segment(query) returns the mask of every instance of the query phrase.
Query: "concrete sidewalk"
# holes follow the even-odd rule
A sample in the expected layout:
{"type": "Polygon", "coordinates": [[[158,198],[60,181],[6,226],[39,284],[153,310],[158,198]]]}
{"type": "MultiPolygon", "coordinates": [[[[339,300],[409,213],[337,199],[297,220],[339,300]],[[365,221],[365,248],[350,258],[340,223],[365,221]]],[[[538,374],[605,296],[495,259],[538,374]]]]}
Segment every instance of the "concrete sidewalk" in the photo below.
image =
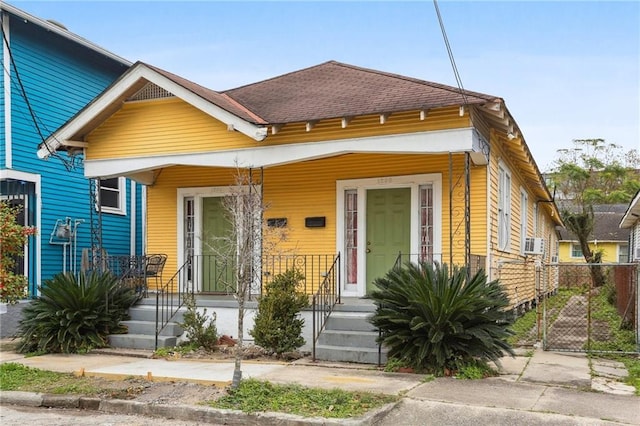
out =
{"type": "MultiPolygon", "coordinates": [[[[243,376],[279,383],[296,383],[311,387],[334,388],[402,395],[404,399],[379,423],[386,425],[409,425],[434,424],[465,424],[464,418],[471,424],[502,424],[515,422],[531,424],[604,424],[605,420],[614,424],[640,424],[640,398],[633,395],[633,389],[617,381],[616,376],[626,376],[626,371],[611,361],[595,362],[593,368],[603,381],[614,383],[595,392],[598,377],[592,378],[592,370],[586,355],[534,351],[522,352],[514,358],[506,358],[501,361],[500,377],[482,380],[459,380],[452,378],[441,378],[425,383],[422,375],[381,372],[369,366],[346,364],[313,363],[304,359],[289,364],[243,361],[243,376]]],[[[135,356],[117,356],[110,354],[65,355],[57,354],[26,358],[13,352],[0,352],[0,362],[16,362],[41,369],[104,377],[119,378],[135,376],[156,380],[188,381],[224,385],[230,383],[233,373],[233,362],[182,359],[169,361],[139,357],[151,354],[139,353],[135,356]]],[[[361,419],[360,424],[372,423],[373,418],[361,419]]],[[[6,403],[8,394],[3,392],[2,402],[6,403]]]]}

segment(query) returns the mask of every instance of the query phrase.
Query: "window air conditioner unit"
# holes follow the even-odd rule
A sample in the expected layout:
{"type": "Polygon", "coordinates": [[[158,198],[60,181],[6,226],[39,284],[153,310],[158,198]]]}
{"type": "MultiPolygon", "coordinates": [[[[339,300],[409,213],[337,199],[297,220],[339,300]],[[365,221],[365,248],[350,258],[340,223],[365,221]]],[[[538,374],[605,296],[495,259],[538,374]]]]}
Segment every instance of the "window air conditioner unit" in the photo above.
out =
{"type": "Polygon", "coordinates": [[[555,256],[551,256],[551,263],[553,263],[554,264],[559,262],[559,259],[557,255],[553,255],[555,256]]]}
{"type": "Polygon", "coordinates": [[[532,255],[542,255],[544,252],[544,239],[540,238],[536,238],[526,237],[525,242],[524,253],[532,255]]]}

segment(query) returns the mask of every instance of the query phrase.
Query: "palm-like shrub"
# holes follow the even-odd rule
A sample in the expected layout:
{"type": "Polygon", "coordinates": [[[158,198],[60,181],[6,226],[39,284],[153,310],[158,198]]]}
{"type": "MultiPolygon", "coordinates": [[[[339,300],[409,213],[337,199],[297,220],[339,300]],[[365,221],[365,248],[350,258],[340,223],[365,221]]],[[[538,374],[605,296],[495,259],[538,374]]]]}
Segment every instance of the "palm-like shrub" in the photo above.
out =
{"type": "Polygon", "coordinates": [[[22,319],[19,324],[18,333],[21,339],[18,351],[25,353],[31,352],[62,353],[84,352],[92,348],[107,346],[107,335],[124,331],[119,322],[127,318],[128,310],[136,301],[138,297],[134,290],[120,285],[115,277],[109,273],[93,273],[86,275],[81,273],[78,279],[72,274],[59,274],[46,281],[41,289],[41,296],[24,308],[22,319]]]}
{"type": "Polygon", "coordinates": [[[467,271],[463,268],[455,268],[450,276],[446,265],[424,263],[418,264],[409,264],[388,271],[386,276],[373,281],[377,289],[370,295],[376,305],[376,310],[370,322],[381,330],[380,340],[389,350],[389,357],[403,361],[417,369],[441,372],[445,369],[457,370],[461,366],[474,361],[496,360],[506,353],[513,355],[513,351],[505,339],[513,333],[508,329],[513,317],[507,313],[509,302],[498,281],[488,282],[486,275],[482,271],[467,280],[467,271]]]}

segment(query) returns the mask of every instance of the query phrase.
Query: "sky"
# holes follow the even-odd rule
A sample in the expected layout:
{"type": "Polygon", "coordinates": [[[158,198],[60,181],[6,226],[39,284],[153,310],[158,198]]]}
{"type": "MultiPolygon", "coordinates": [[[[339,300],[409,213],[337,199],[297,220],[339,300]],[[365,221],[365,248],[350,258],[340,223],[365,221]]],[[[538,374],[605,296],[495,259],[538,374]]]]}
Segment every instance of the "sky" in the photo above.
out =
{"type": "MultiPolygon", "coordinates": [[[[167,1],[50,1],[40,2],[15,0],[8,2],[42,19],[51,19],[63,24],[71,31],[133,62],[142,61],[174,73],[214,90],[226,90],[332,60],[454,86],[456,81],[438,22],[433,1],[329,1],[229,2],[207,1],[189,2],[167,1]]],[[[502,98],[518,124],[539,168],[543,171],[551,169],[559,149],[573,147],[573,139],[601,138],[622,146],[621,151],[640,149],[640,2],[476,1],[459,2],[440,0],[438,4],[452,51],[464,88],[502,98]]]]}

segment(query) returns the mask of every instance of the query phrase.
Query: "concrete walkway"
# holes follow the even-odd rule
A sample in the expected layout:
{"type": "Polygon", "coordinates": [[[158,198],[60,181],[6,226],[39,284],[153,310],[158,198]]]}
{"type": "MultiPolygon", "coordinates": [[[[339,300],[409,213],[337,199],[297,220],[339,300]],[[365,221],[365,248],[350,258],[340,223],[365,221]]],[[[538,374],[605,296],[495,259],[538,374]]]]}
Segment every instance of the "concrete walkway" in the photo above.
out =
{"type": "MultiPolygon", "coordinates": [[[[359,419],[349,420],[349,424],[413,425],[434,424],[479,425],[520,423],[525,424],[640,424],[640,397],[633,396],[633,389],[619,382],[617,378],[626,376],[626,370],[612,360],[593,362],[594,379],[588,357],[582,354],[554,353],[537,349],[521,353],[514,358],[503,358],[500,368],[500,377],[481,380],[460,380],[453,378],[440,378],[426,382],[421,375],[382,372],[369,366],[346,364],[313,363],[304,359],[291,364],[243,361],[243,375],[277,383],[297,383],[311,387],[334,388],[402,395],[402,401],[392,409],[359,419]]],[[[0,362],[17,362],[42,369],[114,378],[137,376],[155,380],[183,380],[221,385],[229,383],[233,374],[233,363],[183,359],[170,361],[144,358],[145,353],[135,356],[118,356],[111,354],[63,355],[49,355],[27,358],[12,352],[0,352],[0,362]]],[[[164,417],[168,409],[176,419],[191,420],[188,416],[202,411],[202,407],[176,406],[161,409],[164,417]]],[[[259,424],[319,424],[325,421],[293,419],[276,415],[268,420],[263,416],[259,424]]],[[[9,392],[3,392],[0,399],[3,404],[22,400],[9,392]]],[[[140,408],[131,401],[131,410],[140,408]]],[[[250,421],[244,418],[238,424],[250,421]]],[[[122,404],[118,410],[126,410],[122,404]]]]}

